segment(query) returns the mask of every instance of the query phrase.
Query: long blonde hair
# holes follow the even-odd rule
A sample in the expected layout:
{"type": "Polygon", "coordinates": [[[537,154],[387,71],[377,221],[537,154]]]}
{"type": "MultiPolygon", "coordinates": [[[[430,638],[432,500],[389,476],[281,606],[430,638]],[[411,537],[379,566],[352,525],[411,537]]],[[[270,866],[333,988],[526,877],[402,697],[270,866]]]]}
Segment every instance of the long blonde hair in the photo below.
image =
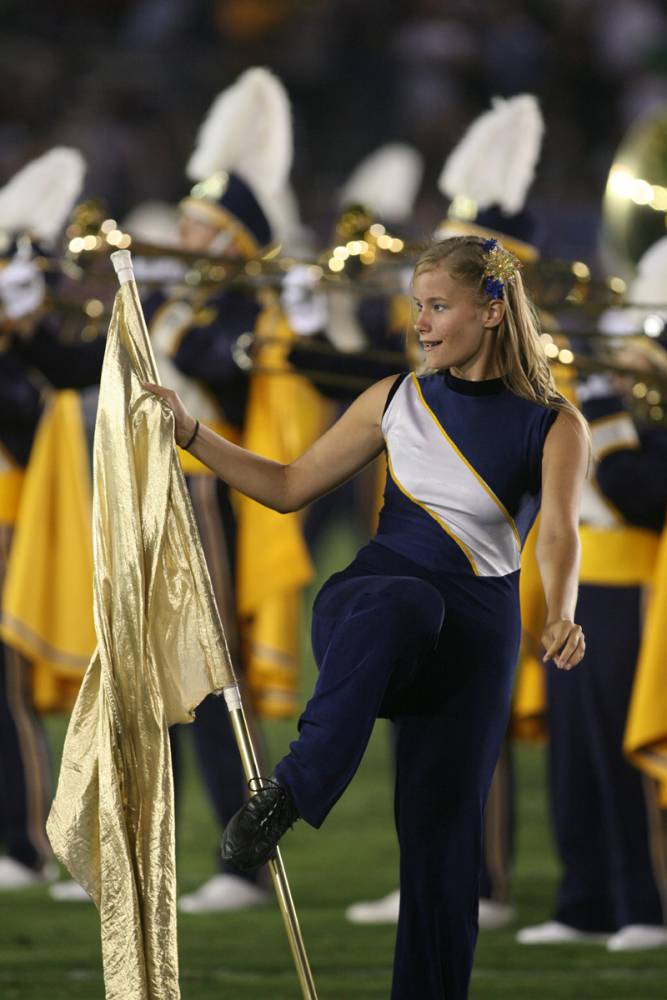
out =
{"type": "MultiPolygon", "coordinates": [[[[498,327],[495,342],[496,358],[504,382],[508,389],[518,396],[574,415],[589,437],[588,425],[579,411],[558,391],[546,356],[540,340],[540,324],[536,311],[526,293],[519,269],[510,279],[504,282],[502,293],[498,296],[505,304],[504,318],[498,327]]],[[[486,260],[485,240],[477,236],[454,236],[432,244],[425,249],[416,262],[413,278],[422,273],[442,266],[454,280],[462,282],[487,301],[489,296],[484,287],[486,260]]]]}

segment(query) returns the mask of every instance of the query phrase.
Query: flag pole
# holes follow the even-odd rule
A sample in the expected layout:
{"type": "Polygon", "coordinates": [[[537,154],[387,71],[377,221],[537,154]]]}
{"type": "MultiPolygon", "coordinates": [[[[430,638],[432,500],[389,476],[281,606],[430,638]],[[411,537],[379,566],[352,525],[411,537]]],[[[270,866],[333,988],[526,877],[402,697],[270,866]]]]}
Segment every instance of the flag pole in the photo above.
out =
{"type": "MultiPolygon", "coordinates": [[[[317,994],[286,873],[280,852],[276,849],[275,857],[268,864],[300,984],[304,1000],[317,1000],[317,994]]],[[[251,789],[260,787],[260,783],[253,780],[260,777],[257,759],[244,710],[238,684],[234,683],[224,687],[223,691],[246,778],[251,789]]],[[[131,255],[128,250],[119,250],[109,255],[120,285],[134,281],[131,255]]]]}
{"type": "MultiPolygon", "coordinates": [[[[268,864],[300,983],[304,1000],[317,1000],[317,994],[298,919],[288,882],[286,872],[280,851],[276,848],[275,857],[268,864]]],[[[257,759],[243,708],[239,687],[235,684],[224,688],[224,694],[246,777],[250,788],[261,788],[260,783],[253,780],[260,777],[257,759]]]]}

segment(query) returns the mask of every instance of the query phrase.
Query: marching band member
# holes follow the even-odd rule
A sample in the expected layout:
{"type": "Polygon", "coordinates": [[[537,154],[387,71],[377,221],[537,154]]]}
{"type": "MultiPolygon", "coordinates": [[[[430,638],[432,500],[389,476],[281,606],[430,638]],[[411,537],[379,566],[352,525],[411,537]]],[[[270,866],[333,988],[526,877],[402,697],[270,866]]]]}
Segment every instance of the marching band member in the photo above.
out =
{"type": "MultiPolygon", "coordinates": [[[[265,69],[250,69],[217,97],[201,126],[186,172],[195,185],[180,206],[178,245],[188,251],[242,261],[255,260],[273,241],[270,206],[286,184],[292,157],[291,110],[282,84],[265,69]]],[[[146,298],[144,310],[159,371],[166,384],[177,385],[178,390],[207,426],[236,444],[243,440],[248,408],[249,376],[238,364],[237,340],[255,329],[263,309],[253,290],[220,286],[196,291],[175,287],[146,298]]],[[[215,594],[237,675],[245,676],[238,616],[237,516],[228,487],[185,449],[181,458],[215,594]]],[[[241,762],[224,700],[210,695],[198,708],[192,730],[197,763],[221,830],[245,799],[245,786],[241,762]]],[[[189,913],[243,909],[269,901],[262,874],[239,872],[232,864],[220,863],[220,871],[179,901],[180,909],[189,913]]],[[[172,730],[172,750],[178,779],[180,728],[172,730]]]]}
{"type": "MultiPolygon", "coordinates": [[[[0,269],[0,303],[2,311],[0,343],[0,590],[5,579],[17,517],[21,517],[21,491],[36,429],[43,412],[45,392],[50,388],[81,387],[97,381],[101,367],[105,341],[67,343],[59,336],[58,323],[42,306],[48,283],[34,258],[52,251],[82,185],[85,165],[78,151],[59,146],[26,166],[0,191],[0,230],[6,237],[4,261],[0,269]]],[[[51,797],[50,763],[43,732],[35,711],[35,686],[40,681],[11,622],[5,618],[0,649],[0,834],[7,852],[0,860],[0,889],[22,888],[56,876],[44,827],[51,797]]]]}
{"type": "MultiPolygon", "coordinates": [[[[655,782],[639,773],[623,755],[623,742],[642,634],[646,588],[651,582],[659,535],[663,531],[667,506],[667,432],[663,426],[637,426],[613,378],[597,373],[580,382],[579,404],[590,423],[593,443],[594,472],[584,491],[581,528],[582,557],[577,615],[591,643],[585,670],[565,683],[548,670],[549,782],[554,829],[563,872],[556,897],[554,919],[519,931],[518,940],[524,944],[553,944],[576,941],[603,941],[610,951],[628,951],[667,946],[664,901],[667,897],[665,844],[659,829],[659,807],[655,782]]],[[[601,319],[602,331],[618,335],[641,332],[648,317],[657,320],[667,280],[667,239],[663,238],[644,254],[627,297],[637,307],[609,312],[601,319]]],[[[667,357],[661,347],[650,343],[626,347],[620,356],[636,368],[656,354],[667,372],[667,357]]]]}

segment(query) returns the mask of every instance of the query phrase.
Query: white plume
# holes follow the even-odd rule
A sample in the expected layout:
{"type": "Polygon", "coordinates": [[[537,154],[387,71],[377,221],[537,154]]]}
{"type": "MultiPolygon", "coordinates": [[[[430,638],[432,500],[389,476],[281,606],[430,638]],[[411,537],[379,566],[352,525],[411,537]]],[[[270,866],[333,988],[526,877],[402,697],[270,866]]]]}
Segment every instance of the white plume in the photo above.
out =
{"type": "Polygon", "coordinates": [[[654,243],[644,253],[638,263],[637,273],[628,290],[628,300],[637,304],[667,307],[667,235],[654,243]]]}
{"type": "Polygon", "coordinates": [[[403,143],[390,143],[381,147],[361,161],[338,194],[338,201],[341,206],[357,203],[365,205],[381,218],[391,222],[401,222],[410,215],[420,186],[424,167],[422,155],[414,148],[403,143]]]}
{"type": "Polygon", "coordinates": [[[136,240],[157,246],[174,247],[179,246],[179,211],[176,206],[157,200],[147,200],[136,205],[122,221],[121,228],[126,231],[136,240]]]}
{"type": "Polygon", "coordinates": [[[439,190],[448,197],[465,196],[473,200],[481,210],[497,204],[507,215],[515,214],[523,208],[539,156],[544,128],[544,124],[537,100],[533,95],[525,94],[508,99],[494,98],[491,109],[476,118],[446,161],[438,182],[439,190]]]}
{"type": "Polygon", "coordinates": [[[635,308],[610,308],[601,315],[599,322],[599,331],[612,335],[626,335],[640,333],[644,330],[647,320],[653,321],[660,319],[667,324],[667,236],[661,238],[648,248],[638,262],[636,275],[628,287],[626,295],[626,302],[636,304],[635,308]]]}
{"type": "Polygon", "coordinates": [[[246,71],[235,82],[217,96],[199,130],[195,148],[186,167],[187,176],[194,181],[204,180],[216,172],[222,170],[236,172],[248,183],[254,193],[270,197],[283,188],[290,173],[293,154],[293,140],[290,102],[284,87],[275,75],[266,69],[257,66],[246,71]]]}
{"type": "Polygon", "coordinates": [[[55,147],[42,156],[33,160],[15,174],[12,178],[0,191],[0,230],[15,233],[29,232],[46,244],[52,244],[60,233],[81,191],[86,165],[82,155],[75,149],[67,147],[55,147]]]}

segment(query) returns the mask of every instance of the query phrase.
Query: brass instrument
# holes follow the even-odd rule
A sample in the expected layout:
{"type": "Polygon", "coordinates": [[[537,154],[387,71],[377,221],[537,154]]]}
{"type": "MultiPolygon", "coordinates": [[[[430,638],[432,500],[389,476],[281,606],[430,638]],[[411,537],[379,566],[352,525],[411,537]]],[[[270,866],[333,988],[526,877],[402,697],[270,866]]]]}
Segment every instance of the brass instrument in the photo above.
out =
{"type": "Polygon", "coordinates": [[[636,264],[644,252],[659,239],[666,235],[667,211],[667,106],[643,118],[631,127],[616,152],[608,177],[603,204],[603,223],[602,246],[607,266],[626,275],[632,274],[636,264]]]}
{"type": "MultiPolygon", "coordinates": [[[[639,423],[667,425],[667,353],[656,347],[646,353],[644,345],[637,349],[634,363],[620,363],[612,357],[615,351],[628,350],[628,338],[614,338],[593,334],[605,349],[594,356],[582,355],[565,346],[559,346],[550,334],[544,332],[541,336],[546,356],[552,365],[571,366],[580,375],[603,373],[613,376],[639,423]]],[[[257,344],[284,344],[283,339],[267,337],[258,338],[248,331],[239,337],[234,350],[234,360],[244,370],[288,377],[304,376],[323,386],[335,386],[359,392],[369,387],[373,380],[368,377],[354,374],[322,371],[317,368],[317,358],[338,355],[339,351],[329,343],[300,337],[294,341],[300,352],[313,355],[313,368],[285,369],[257,365],[254,359],[254,349],[257,344]]],[[[371,349],[344,354],[348,358],[394,365],[396,372],[404,370],[408,364],[406,355],[400,351],[371,349]]],[[[411,366],[420,371],[419,363],[411,366]]]]}
{"type": "MultiPolygon", "coordinates": [[[[406,271],[423,248],[421,244],[409,244],[388,232],[384,225],[374,221],[370,212],[361,205],[350,206],[340,216],[336,229],[337,244],[325,249],[315,257],[306,259],[282,254],[280,245],[271,246],[261,257],[248,260],[191,251],[176,245],[162,246],[137,240],[121,229],[100,201],[90,200],[77,205],[65,233],[65,246],[60,258],[36,257],[38,264],[46,270],[56,270],[76,281],[91,279],[105,283],[110,281],[106,258],[110,250],[131,248],[136,258],[174,262],[166,278],[148,268],[140,283],[145,286],[182,283],[184,287],[204,291],[214,287],[279,288],[285,273],[298,266],[307,268],[309,278],[319,291],[361,296],[401,295],[406,293],[406,271]]],[[[609,307],[624,308],[625,280],[618,276],[604,278],[594,277],[583,261],[539,260],[525,266],[524,273],[526,285],[536,305],[546,310],[573,311],[593,318],[609,307]]]]}

